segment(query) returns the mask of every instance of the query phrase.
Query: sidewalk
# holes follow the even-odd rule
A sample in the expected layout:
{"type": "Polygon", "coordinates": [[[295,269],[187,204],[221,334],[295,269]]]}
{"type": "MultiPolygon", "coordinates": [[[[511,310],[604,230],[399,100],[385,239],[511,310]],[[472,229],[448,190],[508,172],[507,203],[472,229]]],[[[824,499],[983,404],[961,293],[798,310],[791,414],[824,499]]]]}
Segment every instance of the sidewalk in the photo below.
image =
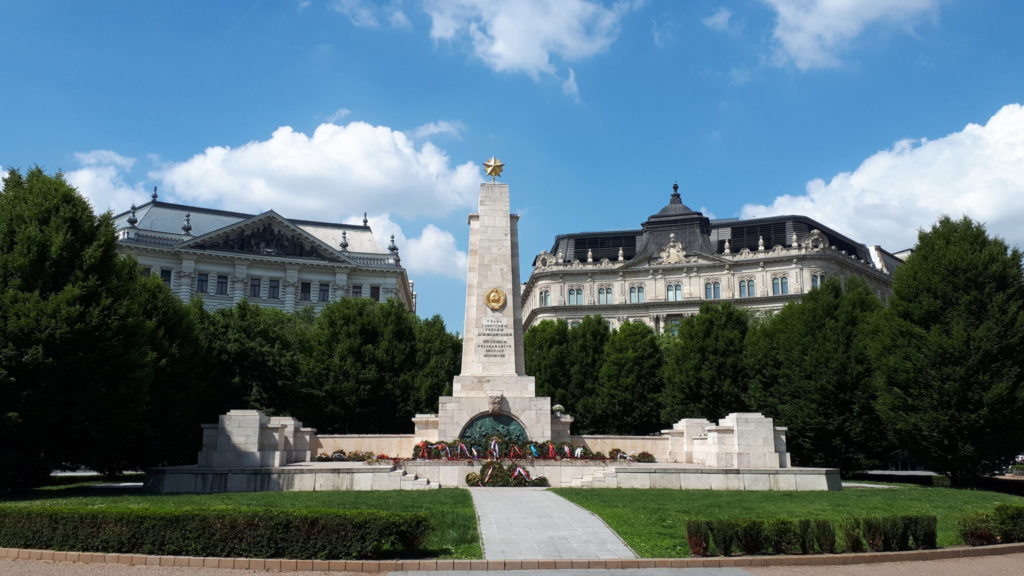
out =
{"type": "Polygon", "coordinates": [[[636,557],[632,550],[597,516],[542,488],[470,488],[478,519],[485,560],[578,559],[623,559],[636,557]]]}

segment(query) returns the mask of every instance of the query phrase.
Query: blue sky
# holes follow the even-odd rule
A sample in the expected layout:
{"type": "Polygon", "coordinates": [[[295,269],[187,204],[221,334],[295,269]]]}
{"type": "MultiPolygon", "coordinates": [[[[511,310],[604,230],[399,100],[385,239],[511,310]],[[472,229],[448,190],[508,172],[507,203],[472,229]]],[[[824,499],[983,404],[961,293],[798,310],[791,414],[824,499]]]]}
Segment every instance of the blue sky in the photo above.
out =
{"type": "Polygon", "coordinates": [[[531,259],[560,233],[634,228],[665,204],[676,180],[687,204],[715,218],[804,213],[862,242],[895,251],[912,246],[918,228],[930,226],[940,214],[969,214],[1018,247],[1024,240],[1024,2],[987,0],[786,0],[601,2],[596,0],[436,1],[407,0],[117,1],[0,0],[0,168],[61,170],[101,210],[123,211],[158,185],[162,199],[239,211],[275,210],[288,217],[357,222],[364,212],[382,243],[393,233],[419,293],[419,315],[442,314],[451,330],[462,331],[467,215],[474,210],[484,159],[501,157],[520,225],[523,280],[529,276],[531,259]]]}

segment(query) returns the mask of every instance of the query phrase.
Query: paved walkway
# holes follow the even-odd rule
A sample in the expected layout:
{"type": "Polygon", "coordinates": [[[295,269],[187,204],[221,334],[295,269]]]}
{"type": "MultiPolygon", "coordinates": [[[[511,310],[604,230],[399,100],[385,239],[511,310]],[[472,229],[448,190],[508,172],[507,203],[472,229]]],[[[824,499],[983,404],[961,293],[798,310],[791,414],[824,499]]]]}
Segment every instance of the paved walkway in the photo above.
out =
{"type": "Polygon", "coordinates": [[[595,515],[542,488],[470,488],[478,519],[485,560],[577,559],[610,559],[635,558],[633,551],[595,515]]]}

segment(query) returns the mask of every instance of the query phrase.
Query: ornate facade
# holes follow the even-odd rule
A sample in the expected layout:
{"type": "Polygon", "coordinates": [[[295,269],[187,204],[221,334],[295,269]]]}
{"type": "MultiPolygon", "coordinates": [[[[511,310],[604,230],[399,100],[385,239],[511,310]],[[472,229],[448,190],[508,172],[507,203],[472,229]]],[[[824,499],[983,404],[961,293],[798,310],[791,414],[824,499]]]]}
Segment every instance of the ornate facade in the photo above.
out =
{"type": "Polygon", "coordinates": [[[365,219],[362,226],[287,219],[273,211],[253,215],[161,202],[154,191],[152,201],[115,216],[120,252],[132,256],[150,273],[158,275],[182,301],[198,296],[208,308],[231,307],[244,298],[254,304],[291,311],[310,306],[319,311],[327,303],[349,297],[360,297],[383,301],[393,297],[415,312],[415,295],[393,240],[388,250],[381,249],[365,219]]]}
{"type": "Polygon", "coordinates": [[[891,293],[891,274],[902,260],[877,246],[867,247],[805,216],[782,216],[745,220],[711,220],[683,204],[676,184],[668,204],[636,230],[568,234],[557,236],[551,250],[542,252],[533,260],[534,269],[521,294],[525,329],[545,319],[565,319],[572,325],[588,315],[600,315],[615,328],[627,321],[642,321],[660,332],[670,330],[674,322],[697,313],[701,304],[708,301],[727,301],[762,314],[780,309],[830,278],[862,277],[882,300],[891,293]]]}

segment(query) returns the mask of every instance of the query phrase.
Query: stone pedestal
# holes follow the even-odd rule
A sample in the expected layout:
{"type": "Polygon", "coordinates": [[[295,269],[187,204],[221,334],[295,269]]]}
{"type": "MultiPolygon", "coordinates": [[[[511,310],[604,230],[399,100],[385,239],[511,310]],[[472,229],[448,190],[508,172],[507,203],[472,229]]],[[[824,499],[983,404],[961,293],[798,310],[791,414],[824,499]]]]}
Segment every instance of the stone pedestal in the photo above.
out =
{"type": "Polygon", "coordinates": [[[221,468],[254,468],[279,467],[292,462],[305,462],[311,460],[311,446],[315,441],[315,429],[302,427],[302,423],[290,417],[269,417],[256,410],[232,410],[220,416],[218,424],[203,424],[203,445],[197,462],[200,467],[221,468]]]}

